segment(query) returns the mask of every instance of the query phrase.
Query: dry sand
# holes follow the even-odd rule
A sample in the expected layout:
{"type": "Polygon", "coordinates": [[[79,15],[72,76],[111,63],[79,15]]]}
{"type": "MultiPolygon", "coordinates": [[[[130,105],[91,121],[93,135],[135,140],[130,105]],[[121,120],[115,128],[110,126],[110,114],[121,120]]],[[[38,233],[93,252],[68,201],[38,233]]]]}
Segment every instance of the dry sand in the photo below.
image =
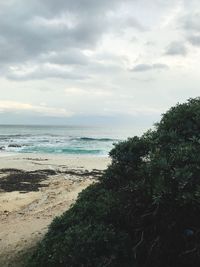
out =
{"type": "Polygon", "coordinates": [[[28,154],[19,154],[11,155],[2,153],[0,156],[0,244],[0,267],[14,266],[23,266],[22,260],[24,254],[29,248],[32,249],[45,234],[49,225],[55,216],[59,215],[66,211],[76,199],[79,192],[95,181],[95,177],[97,178],[109,163],[110,159],[101,157],[76,157],[28,154]],[[35,179],[41,175],[41,180],[35,182],[35,179]]]}

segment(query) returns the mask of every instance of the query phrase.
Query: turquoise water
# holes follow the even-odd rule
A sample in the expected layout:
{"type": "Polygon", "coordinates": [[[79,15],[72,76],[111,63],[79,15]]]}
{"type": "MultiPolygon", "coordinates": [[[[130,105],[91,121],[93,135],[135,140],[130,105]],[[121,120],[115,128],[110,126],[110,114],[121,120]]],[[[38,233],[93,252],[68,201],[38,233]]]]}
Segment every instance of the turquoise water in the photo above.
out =
{"type": "Polygon", "coordinates": [[[126,138],[134,134],[130,131],[118,129],[100,127],[66,126],[32,126],[0,125],[0,153],[6,152],[29,153],[39,153],[58,154],[81,155],[107,155],[112,148],[113,144],[125,139],[126,138]]]}

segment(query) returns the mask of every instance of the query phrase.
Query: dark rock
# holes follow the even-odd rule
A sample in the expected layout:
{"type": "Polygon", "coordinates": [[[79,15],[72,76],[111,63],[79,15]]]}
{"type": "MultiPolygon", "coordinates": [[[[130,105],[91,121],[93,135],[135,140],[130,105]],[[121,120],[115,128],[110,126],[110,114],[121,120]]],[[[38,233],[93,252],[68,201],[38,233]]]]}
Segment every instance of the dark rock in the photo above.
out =
{"type": "Polygon", "coordinates": [[[18,144],[9,144],[8,147],[12,147],[14,148],[17,147],[15,148],[20,147],[22,146],[18,144]]]}

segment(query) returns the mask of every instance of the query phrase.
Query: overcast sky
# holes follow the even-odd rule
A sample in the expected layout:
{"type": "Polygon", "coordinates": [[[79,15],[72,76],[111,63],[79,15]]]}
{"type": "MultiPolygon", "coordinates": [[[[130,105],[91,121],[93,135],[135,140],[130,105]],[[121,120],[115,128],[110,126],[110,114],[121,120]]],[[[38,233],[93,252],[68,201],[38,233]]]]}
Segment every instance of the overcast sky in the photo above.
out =
{"type": "Polygon", "coordinates": [[[182,102],[191,97],[200,96],[200,4],[199,0],[104,0],[1,0],[0,5],[0,123],[69,123],[74,124],[113,123],[130,122],[139,127],[146,127],[159,119],[161,113],[178,102],[182,102]]]}

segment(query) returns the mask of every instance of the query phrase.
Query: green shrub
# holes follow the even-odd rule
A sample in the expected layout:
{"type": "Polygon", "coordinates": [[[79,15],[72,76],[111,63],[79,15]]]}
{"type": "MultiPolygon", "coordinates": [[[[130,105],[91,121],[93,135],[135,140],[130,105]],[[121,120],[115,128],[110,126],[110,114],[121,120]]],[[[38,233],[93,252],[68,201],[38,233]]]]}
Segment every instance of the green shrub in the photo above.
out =
{"type": "Polygon", "coordinates": [[[28,267],[34,266],[41,267],[45,266],[98,267],[102,266],[117,267],[128,267],[132,266],[139,267],[195,267],[200,266],[200,98],[196,98],[172,108],[165,114],[157,125],[154,131],[149,131],[141,137],[134,137],[115,145],[114,149],[110,153],[112,163],[98,183],[89,187],[80,194],[78,199],[71,209],[64,213],[61,217],[55,218],[48,232],[36,251],[29,261],[28,267]]]}

